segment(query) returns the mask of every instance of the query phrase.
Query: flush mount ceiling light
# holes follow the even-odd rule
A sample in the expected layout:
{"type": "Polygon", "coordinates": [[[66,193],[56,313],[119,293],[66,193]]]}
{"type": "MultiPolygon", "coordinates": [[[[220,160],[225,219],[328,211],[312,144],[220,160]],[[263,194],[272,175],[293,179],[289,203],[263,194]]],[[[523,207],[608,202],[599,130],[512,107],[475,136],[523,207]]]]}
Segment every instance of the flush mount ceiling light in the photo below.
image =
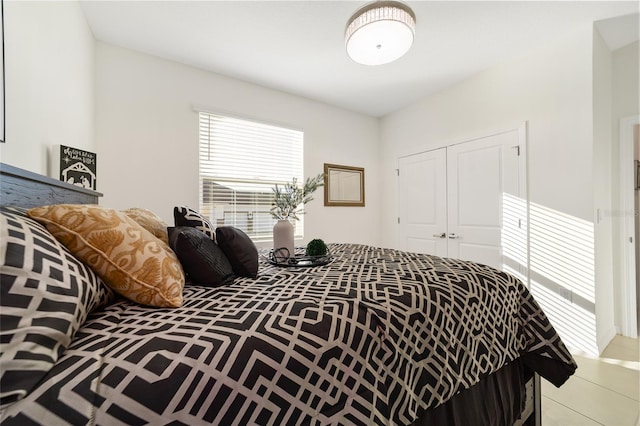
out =
{"type": "Polygon", "coordinates": [[[379,1],[365,6],[353,15],[348,22],[345,34],[346,49],[350,58],[359,63],[367,65],[379,65],[389,63],[403,56],[409,49],[413,42],[415,31],[415,13],[406,5],[396,1],[379,1]]]}

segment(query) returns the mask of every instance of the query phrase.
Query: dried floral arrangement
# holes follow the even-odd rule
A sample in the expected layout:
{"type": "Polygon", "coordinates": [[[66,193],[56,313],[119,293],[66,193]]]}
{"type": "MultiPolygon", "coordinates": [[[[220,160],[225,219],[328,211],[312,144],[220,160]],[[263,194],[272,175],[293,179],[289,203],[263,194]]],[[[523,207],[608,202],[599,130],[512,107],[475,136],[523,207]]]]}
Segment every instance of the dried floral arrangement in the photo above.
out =
{"type": "Polygon", "coordinates": [[[273,189],[274,196],[270,212],[273,217],[277,219],[290,219],[299,220],[299,215],[304,214],[303,206],[313,199],[312,194],[320,187],[324,185],[324,174],[320,174],[312,178],[307,178],[303,186],[299,186],[296,178],[282,186],[276,185],[273,189]]]}

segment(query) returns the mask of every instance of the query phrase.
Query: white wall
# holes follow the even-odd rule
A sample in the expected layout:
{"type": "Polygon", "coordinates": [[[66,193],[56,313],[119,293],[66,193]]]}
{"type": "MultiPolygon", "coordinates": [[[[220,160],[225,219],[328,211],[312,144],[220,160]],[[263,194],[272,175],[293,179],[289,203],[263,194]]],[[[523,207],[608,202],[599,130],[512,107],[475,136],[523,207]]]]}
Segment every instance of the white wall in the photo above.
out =
{"type": "Polygon", "coordinates": [[[173,206],[184,204],[198,208],[198,123],[194,105],[205,106],[210,110],[304,130],[304,169],[306,177],[322,173],[324,162],[365,168],[366,207],[323,207],[323,192],[317,191],[314,201],[306,205],[305,226],[305,240],[321,238],[328,242],[353,242],[379,245],[379,213],[382,208],[379,192],[379,147],[378,120],[298,97],[100,42],[96,43],[96,131],[100,189],[105,195],[101,204],[115,208],[142,207],[151,209],[169,223],[173,223],[173,206]]]}
{"type": "MultiPolygon", "coordinates": [[[[396,199],[394,171],[398,157],[460,141],[494,131],[510,128],[524,121],[529,120],[529,180],[531,201],[589,221],[593,219],[592,168],[592,53],[591,29],[588,25],[582,32],[564,40],[558,40],[551,46],[525,54],[520,58],[490,69],[455,86],[383,118],[381,125],[381,135],[385,199],[396,199]]],[[[397,214],[394,208],[383,215],[383,226],[390,231],[384,234],[384,244],[396,244],[395,221],[397,214]]]]}
{"type": "Polygon", "coordinates": [[[640,89],[639,68],[640,60],[639,62],[640,42],[637,41],[614,51],[612,55],[613,67],[613,95],[614,99],[613,108],[613,116],[614,122],[620,118],[638,114],[640,112],[639,97],[640,89]]]}
{"type": "Polygon", "coordinates": [[[612,206],[611,190],[613,181],[617,176],[612,174],[612,103],[613,99],[612,84],[612,55],[600,34],[596,28],[593,38],[593,136],[594,209],[597,215],[594,226],[595,258],[595,288],[598,346],[601,352],[616,333],[614,318],[614,295],[612,246],[613,242],[613,224],[609,212],[612,206]]]}
{"type": "Polygon", "coordinates": [[[614,277],[616,324],[621,324],[622,320],[619,314],[621,310],[621,286],[623,282],[622,273],[622,254],[620,248],[622,243],[622,236],[620,232],[622,215],[630,213],[620,211],[619,177],[618,173],[620,169],[619,163],[620,159],[620,120],[627,117],[640,115],[640,83],[639,79],[640,43],[635,42],[616,50],[612,54],[612,90],[613,94],[612,111],[612,169],[615,173],[612,181],[611,190],[613,207],[611,213],[612,225],[615,231],[613,235],[613,267],[614,277]]]}
{"type": "Polygon", "coordinates": [[[2,162],[43,174],[47,173],[49,147],[54,144],[63,144],[94,152],[94,96],[93,92],[94,66],[94,39],[78,3],[74,2],[44,2],[10,1],[4,0],[4,22],[6,105],[6,144],[0,144],[0,158],[2,162]]]}
{"type": "Polygon", "coordinates": [[[597,353],[594,307],[595,299],[593,224],[593,110],[592,63],[593,31],[590,25],[548,46],[529,52],[523,52],[521,57],[490,69],[442,92],[422,100],[382,119],[381,126],[383,199],[390,201],[382,216],[383,245],[395,246],[397,242],[397,193],[395,171],[398,157],[461,141],[492,132],[514,128],[521,122],[528,121],[529,189],[532,213],[531,227],[532,289],[559,332],[571,347],[597,353]],[[574,303],[561,299],[549,287],[565,287],[574,293],[574,303]],[[557,247],[560,240],[572,242],[572,247],[557,247]],[[539,263],[534,269],[533,260],[539,263]]]}

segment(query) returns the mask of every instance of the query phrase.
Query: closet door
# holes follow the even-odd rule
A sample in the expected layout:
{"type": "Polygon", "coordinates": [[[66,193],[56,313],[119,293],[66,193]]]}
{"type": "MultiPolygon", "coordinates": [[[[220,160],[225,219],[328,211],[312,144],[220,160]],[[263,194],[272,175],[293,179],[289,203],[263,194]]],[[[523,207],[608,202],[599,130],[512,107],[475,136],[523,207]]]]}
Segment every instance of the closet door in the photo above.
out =
{"type": "MultiPolygon", "coordinates": [[[[399,158],[399,248],[403,250],[475,261],[517,274],[525,274],[528,262],[526,180],[524,151],[526,142],[526,126],[518,129],[481,138],[439,149],[405,157],[399,158]]],[[[519,275],[523,280],[527,279],[525,275],[519,275]]]]}
{"type": "Polygon", "coordinates": [[[510,228],[519,227],[522,221],[520,217],[512,217],[516,212],[510,207],[519,203],[519,143],[517,130],[505,133],[482,138],[448,147],[447,156],[448,216],[448,256],[461,259],[474,261],[502,269],[505,264],[503,245],[508,244],[506,237],[510,228]]]}
{"type": "Polygon", "coordinates": [[[447,257],[447,215],[446,210],[447,198],[446,191],[447,185],[446,178],[446,148],[399,158],[399,248],[408,251],[447,257]]]}

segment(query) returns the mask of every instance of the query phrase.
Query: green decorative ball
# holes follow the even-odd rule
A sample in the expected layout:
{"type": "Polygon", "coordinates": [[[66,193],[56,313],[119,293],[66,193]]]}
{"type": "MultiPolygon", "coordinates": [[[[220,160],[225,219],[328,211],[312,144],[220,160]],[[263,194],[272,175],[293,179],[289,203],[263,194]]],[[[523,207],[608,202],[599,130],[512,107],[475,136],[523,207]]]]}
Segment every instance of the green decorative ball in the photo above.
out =
{"type": "Polygon", "coordinates": [[[327,254],[328,250],[327,246],[322,239],[313,239],[307,244],[306,249],[306,256],[323,256],[327,254]]]}

